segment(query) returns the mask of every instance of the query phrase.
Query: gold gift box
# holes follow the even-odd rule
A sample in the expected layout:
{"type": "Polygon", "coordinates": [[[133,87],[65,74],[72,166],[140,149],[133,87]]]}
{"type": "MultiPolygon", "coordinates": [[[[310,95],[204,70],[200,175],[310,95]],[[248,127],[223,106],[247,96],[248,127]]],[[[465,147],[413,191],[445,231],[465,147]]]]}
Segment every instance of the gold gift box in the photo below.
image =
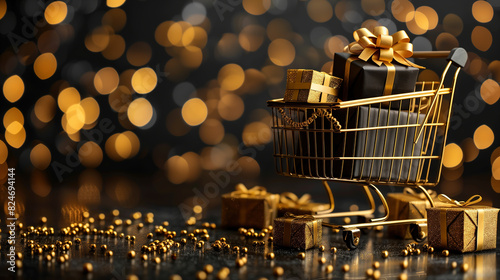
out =
{"type": "Polygon", "coordinates": [[[278,217],[283,217],[286,213],[290,213],[296,215],[313,215],[320,211],[328,210],[331,204],[317,203],[312,202],[309,194],[305,194],[299,197],[293,193],[289,192],[285,192],[280,195],[280,202],[278,206],[278,217]]]}
{"type": "Polygon", "coordinates": [[[338,101],[338,89],[342,83],[342,79],[337,77],[332,76],[324,72],[319,72],[314,70],[302,69],[287,69],[287,85],[284,98],[284,102],[301,102],[316,103],[320,102],[325,103],[338,101]]]}
{"type": "MultiPolygon", "coordinates": [[[[387,202],[390,210],[388,220],[424,219],[427,218],[426,208],[431,207],[429,202],[422,193],[421,196],[406,192],[402,193],[389,193],[387,196],[387,202]]],[[[412,239],[409,229],[409,225],[394,225],[388,227],[387,231],[389,236],[405,239],[412,239]]],[[[445,205],[439,202],[435,202],[435,206],[445,205]]]]}
{"type": "Polygon", "coordinates": [[[277,246],[288,247],[305,250],[319,246],[322,241],[322,219],[315,219],[313,216],[309,215],[296,216],[292,214],[287,214],[287,216],[274,219],[273,236],[273,244],[277,246]]]}
{"type": "Polygon", "coordinates": [[[239,227],[256,228],[261,229],[266,228],[271,225],[276,216],[279,199],[279,195],[269,193],[262,187],[255,187],[249,190],[242,184],[238,184],[236,187],[236,191],[222,195],[222,202],[221,225],[225,227],[235,228],[239,227]]]}
{"type": "Polygon", "coordinates": [[[427,209],[428,235],[428,239],[429,245],[438,249],[446,249],[454,251],[467,252],[472,252],[492,249],[496,248],[497,238],[497,220],[499,209],[483,206],[464,206],[462,207],[436,207],[427,209]]]}

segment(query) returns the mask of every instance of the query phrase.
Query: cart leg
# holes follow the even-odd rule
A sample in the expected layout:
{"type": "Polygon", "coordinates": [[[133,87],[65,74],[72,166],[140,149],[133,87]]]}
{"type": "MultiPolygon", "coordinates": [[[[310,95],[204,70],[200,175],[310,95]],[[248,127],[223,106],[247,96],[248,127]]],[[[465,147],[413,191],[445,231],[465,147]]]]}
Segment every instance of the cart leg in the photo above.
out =
{"type": "Polygon", "coordinates": [[[329,209],[321,211],[318,211],[317,215],[318,214],[325,214],[333,212],[333,211],[335,207],[334,198],[330,187],[327,181],[325,180],[323,181],[322,182],[324,187],[328,195],[329,199],[330,205],[329,209]]]}

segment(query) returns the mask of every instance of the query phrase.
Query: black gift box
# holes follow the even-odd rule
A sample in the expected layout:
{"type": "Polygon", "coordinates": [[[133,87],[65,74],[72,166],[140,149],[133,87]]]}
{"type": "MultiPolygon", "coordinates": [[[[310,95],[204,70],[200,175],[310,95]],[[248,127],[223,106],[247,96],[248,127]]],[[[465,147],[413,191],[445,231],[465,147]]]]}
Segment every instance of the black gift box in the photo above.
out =
{"type": "MultiPolygon", "coordinates": [[[[351,61],[349,69],[348,78],[346,78],[346,63],[351,54],[347,53],[334,53],[333,71],[332,75],[343,79],[342,88],[342,92],[338,95],[343,101],[365,98],[375,97],[384,95],[385,86],[388,68],[384,65],[379,66],[370,60],[366,61],[358,59],[351,61]]],[[[418,77],[419,69],[414,67],[405,66],[393,61],[392,63],[395,68],[395,76],[391,94],[414,92],[416,82],[418,77]]],[[[399,102],[393,102],[392,107],[399,106],[399,102]]]]}
{"type": "Polygon", "coordinates": [[[358,130],[341,133],[328,132],[331,122],[324,117],[319,117],[309,125],[309,129],[317,129],[324,132],[311,132],[301,131],[298,141],[295,145],[297,154],[301,155],[301,159],[295,160],[295,168],[297,173],[315,177],[329,177],[345,179],[362,179],[407,182],[415,182],[417,178],[419,159],[391,159],[387,157],[416,156],[422,156],[422,142],[424,137],[421,136],[414,145],[414,140],[418,127],[401,127],[402,125],[422,123],[425,115],[416,113],[409,113],[405,111],[366,106],[360,106],[355,109],[332,111],[334,115],[344,128],[358,130]],[[356,158],[365,157],[371,158],[376,157],[385,157],[385,159],[339,159],[339,157],[352,157],[356,158]],[[394,128],[374,129],[372,127],[385,127],[390,125],[394,128]],[[347,127],[346,124],[346,116],[348,116],[347,127]]]}

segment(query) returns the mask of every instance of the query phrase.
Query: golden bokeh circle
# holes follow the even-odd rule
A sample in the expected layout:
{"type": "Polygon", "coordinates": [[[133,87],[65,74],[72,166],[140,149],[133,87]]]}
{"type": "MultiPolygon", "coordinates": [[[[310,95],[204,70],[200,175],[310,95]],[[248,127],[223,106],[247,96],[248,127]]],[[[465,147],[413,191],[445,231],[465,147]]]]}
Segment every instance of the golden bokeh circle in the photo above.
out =
{"type": "Polygon", "coordinates": [[[165,164],[165,168],[166,170],[167,176],[170,182],[174,184],[179,184],[183,183],[188,179],[189,175],[189,165],[187,161],[183,157],[179,156],[173,156],[169,158],[165,164]]]}
{"type": "Polygon", "coordinates": [[[80,94],[76,88],[72,87],[69,87],[64,89],[60,92],[58,96],[57,101],[59,107],[62,112],[66,112],[69,107],[80,102],[80,94]]]}
{"type": "Polygon", "coordinates": [[[494,140],[494,134],[490,127],[484,124],[475,129],[474,136],[473,135],[474,142],[477,148],[481,150],[489,147],[493,144],[494,140]]]}
{"type": "MultiPolygon", "coordinates": [[[[419,12],[420,14],[416,13],[415,16],[422,14],[425,15],[426,22],[425,25],[426,25],[425,29],[430,30],[432,30],[436,28],[439,21],[439,17],[436,11],[432,8],[428,6],[421,6],[416,9],[416,12],[419,12]]],[[[418,25],[422,28],[424,27],[422,26],[418,25]]]]}
{"type": "Polygon", "coordinates": [[[126,54],[127,60],[130,64],[137,67],[142,66],[146,64],[150,61],[152,55],[152,51],[150,46],[148,43],[139,41],[141,42],[136,42],[131,45],[128,49],[126,54]]]}
{"type": "Polygon", "coordinates": [[[494,15],[494,10],[490,3],[486,1],[475,1],[472,6],[472,13],[474,18],[479,22],[483,23],[487,23],[491,21],[494,15]]]}
{"type": "Polygon", "coordinates": [[[216,145],[220,143],[222,141],[225,134],[224,127],[220,121],[216,119],[208,119],[200,126],[199,133],[200,137],[203,142],[208,145],[216,145]]]}
{"type": "Polygon", "coordinates": [[[83,109],[85,113],[85,124],[89,125],[90,124],[94,123],[98,118],[100,114],[100,108],[98,103],[94,98],[90,97],[83,99],[80,103],[80,104],[83,109]]]}
{"type": "Polygon", "coordinates": [[[487,104],[492,105],[497,102],[500,97],[500,88],[499,84],[494,80],[492,79],[486,79],[481,85],[480,90],[480,94],[482,98],[487,104]]]}
{"type": "Polygon", "coordinates": [[[270,59],[275,65],[280,66],[287,66],[291,64],[294,60],[296,54],[294,45],[288,40],[279,38],[274,40],[269,44],[268,51],[268,55],[270,59]]]}
{"type": "Polygon", "coordinates": [[[459,43],[456,37],[449,33],[445,32],[439,34],[436,38],[436,43],[435,41],[436,49],[439,50],[450,50],[454,48],[459,46],[459,43]]]}
{"type": "Polygon", "coordinates": [[[127,114],[128,118],[132,124],[138,127],[142,127],[146,125],[151,121],[153,114],[153,107],[147,99],[143,98],[138,98],[131,102],[127,110],[127,114]]]}
{"type": "Polygon", "coordinates": [[[447,144],[444,150],[443,161],[443,166],[449,168],[454,168],[458,166],[462,163],[463,159],[463,152],[459,145],[458,145],[454,143],[447,144]]]}
{"type": "Polygon", "coordinates": [[[364,12],[369,15],[372,16],[379,16],[384,12],[386,8],[384,0],[362,0],[361,2],[361,6],[364,12]]]}
{"type": "Polygon", "coordinates": [[[242,86],[244,82],[245,78],[245,74],[243,69],[239,65],[235,64],[227,64],[220,69],[218,75],[218,81],[222,89],[230,91],[236,90],[242,86]]]}
{"type": "Polygon", "coordinates": [[[78,130],[82,129],[85,124],[86,116],[84,108],[79,103],[71,105],[68,109],[67,109],[65,113],[67,124],[68,131],[75,132],[80,131],[78,130]]]}
{"type": "Polygon", "coordinates": [[[4,17],[7,11],[7,5],[6,0],[0,0],[0,20],[4,17]]]}
{"type": "Polygon", "coordinates": [[[57,68],[57,61],[55,57],[52,53],[44,53],[39,56],[38,56],[33,65],[34,71],[38,78],[42,80],[45,80],[53,76],[57,68]]]}
{"type": "Polygon", "coordinates": [[[127,0],[106,0],[106,5],[111,8],[117,8],[123,5],[126,1],[127,0]]]}
{"type": "Polygon", "coordinates": [[[17,101],[22,97],[24,93],[25,87],[24,83],[21,77],[17,75],[12,75],[4,82],[3,87],[3,93],[5,97],[9,102],[13,103],[17,101]]]}
{"type": "Polygon", "coordinates": [[[263,44],[266,31],[261,25],[252,24],[244,27],[238,36],[238,40],[240,45],[245,51],[252,52],[257,51],[261,46],[263,44]]]}
{"type": "Polygon", "coordinates": [[[123,9],[117,8],[113,9],[111,9],[104,14],[102,18],[102,25],[106,25],[111,27],[114,31],[114,32],[118,32],[122,30],[126,24],[127,18],[126,12],[123,9]]]}
{"type": "Polygon", "coordinates": [[[443,30],[455,36],[459,36],[462,33],[463,29],[463,22],[461,17],[455,14],[450,13],[445,16],[443,20],[443,30]]]}
{"type": "Polygon", "coordinates": [[[55,1],[51,3],[45,8],[44,15],[45,19],[49,24],[54,25],[61,23],[66,18],[68,10],[68,8],[65,2],[61,1],[55,1]]]}
{"type": "Polygon", "coordinates": [[[2,164],[7,160],[8,156],[8,149],[5,143],[1,140],[0,141],[0,164],[2,164]]]}
{"type": "Polygon", "coordinates": [[[125,52],[126,44],[124,39],[121,35],[115,34],[114,34],[110,36],[108,45],[106,47],[102,52],[103,57],[109,60],[116,60],[120,58],[123,54],[125,52]]]}
{"type": "Polygon", "coordinates": [[[251,14],[252,15],[261,15],[268,11],[271,5],[271,0],[243,0],[242,3],[243,7],[247,13],[251,14]]]}
{"type": "Polygon", "coordinates": [[[95,74],[94,79],[94,86],[97,91],[98,92],[103,95],[105,95],[109,94],[115,90],[118,87],[119,83],[119,76],[116,70],[112,67],[106,67],[101,69],[95,74]]]}
{"type": "Polygon", "coordinates": [[[40,170],[44,170],[50,165],[51,161],[51,152],[44,144],[40,143],[33,147],[33,148],[30,153],[30,158],[32,165],[36,168],[40,170]]]}
{"type": "Polygon", "coordinates": [[[492,173],[493,177],[497,180],[500,180],[500,157],[499,157],[493,162],[492,167],[492,173]]]}
{"type": "Polygon", "coordinates": [[[101,163],[103,159],[103,152],[100,146],[96,143],[92,141],[87,141],[82,145],[78,151],[78,154],[80,161],[85,167],[90,168],[94,168],[98,167],[101,163]]]}
{"type": "Polygon", "coordinates": [[[324,0],[310,0],[307,5],[307,12],[309,17],[314,21],[319,23],[323,23],[326,22],[332,18],[333,14],[333,9],[331,5],[328,1],[324,0]]]}
{"type": "Polygon", "coordinates": [[[206,105],[201,99],[197,98],[192,98],[185,102],[182,108],[181,114],[183,119],[188,125],[193,126],[197,126],[201,124],[206,120],[208,112],[206,105]]]}
{"type": "Polygon", "coordinates": [[[402,0],[398,1],[393,1],[391,4],[391,12],[395,19],[401,22],[405,22],[409,21],[413,19],[414,11],[415,11],[414,6],[410,1],[402,0]]]}
{"type": "Polygon", "coordinates": [[[15,134],[10,133],[9,130],[6,130],[5,135],[5,139],[10,146],[17,149],[21,147],[24,143],[26,139],[26,132],[24,128],[25,127],[21,127],[17,133],[15,134]]]}
{"type": "Polygon", "coordinates": [[[490,31],[486,28],[482,26],[476,26],[473,30],[471,34],[471,40],[473,44],[478,50],[483,51],[487,51],[491,46],[493,41],[493,37],[490,31]]]}
{"type": "Polygon", "coordinates": [[[133,74],[131,83],[133,88],[137,93],[142,94],[146,94],[152,91],[156,87],[157,83],[157,77],[156,73],[152,68],[148,67],[145,67],[138,70],[133,74]]]}
{"type": "Polygon", "coordinates": [[[471,162],[475,160],[479,154],[479,150],[476,146],[473,139],[469,137],[468,137],[461,142],[461,147],[463,151],[464,155],[464,162],[471,162]]]}
{"type": "Polygon", "coordinates": [[[218,112],[220,116],[224,119],[229,121],[233,121],[239,119],[242,115],[244,111],[244,103],[242,99],[238,95],[232,94],[225,94],[220,100],[218,104],[218,112]]]}

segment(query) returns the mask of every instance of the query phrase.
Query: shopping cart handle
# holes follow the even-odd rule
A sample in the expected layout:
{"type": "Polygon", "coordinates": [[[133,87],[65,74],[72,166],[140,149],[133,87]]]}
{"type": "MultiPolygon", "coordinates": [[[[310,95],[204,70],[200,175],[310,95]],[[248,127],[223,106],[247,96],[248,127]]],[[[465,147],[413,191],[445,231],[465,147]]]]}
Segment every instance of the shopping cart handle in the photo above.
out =
{"type": "Polygon", "coordinates": [[[443,57],[441,58],[447,57],[447,60],[452,62],[455,66],[460,67],[464,67],[467,61],[468,57],[466,50],[460,47],[456,47],[458,48],[455,48],[450,51],[415,51],[412,56],[412,57],[417,58],[438,58],[443,57]]]}

